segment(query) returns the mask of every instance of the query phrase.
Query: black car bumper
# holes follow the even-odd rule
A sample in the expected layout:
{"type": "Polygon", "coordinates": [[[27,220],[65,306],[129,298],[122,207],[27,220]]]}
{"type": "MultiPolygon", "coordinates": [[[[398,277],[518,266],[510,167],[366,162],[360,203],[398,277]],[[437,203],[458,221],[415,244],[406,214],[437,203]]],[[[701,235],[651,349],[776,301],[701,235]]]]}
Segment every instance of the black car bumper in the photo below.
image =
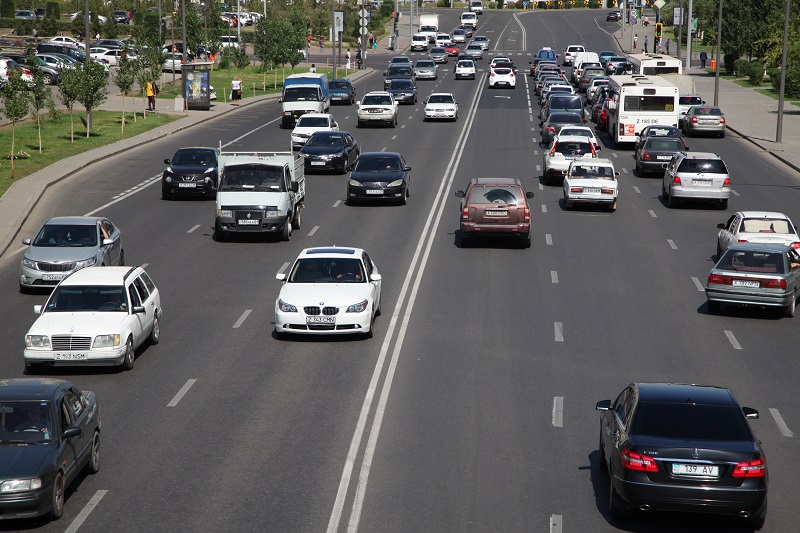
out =
{"type": "Polygon", "coordinates": [[[197,180],[188,182],[181,179],[180,176],[172,177],[172,182],[168,182],[162,177],[162,193],[166,196],[210,196],[216,193],[215,183],[213,179],[209,181],[197,180]]]}
{"type": "Polygon", "coordinates": [[[663,175],[669,162],[669,160],[660,161],[656,160],[657,161],[639,161],[639,170],[648,173],[657,173],[663,175]]]}
{"type": "Polygon", "coordinates": [[[306,173],[310,172],[340,169],[342,167],[344,158],[340,155],[338,155],[329,159],[320,159],[304,158],[304,168],[306,173]]]}
{"type": "Polygon", "coordinates": [[[373,187],[368,185],[362,187],[348,186],[347,197],[350,200],[394,201],[400,201],[405,197],[406,191],[405,186],[387,187],[373,187]]]}
{"type": "Polygon", "coordinates": [[[338,103],[352,103],[354,99],[354,96],[346,93],[331,93],[331,101],[338,103]]]}
{"type": "Polygon", "coordinates": [[[53,488],[49,486],[40,490],[21,493],[9,494],[0,495],[0,520],[4,520],[30,518],[40,516],[48,513],[51,509],[51,501],[50,494],[53,488]]]}

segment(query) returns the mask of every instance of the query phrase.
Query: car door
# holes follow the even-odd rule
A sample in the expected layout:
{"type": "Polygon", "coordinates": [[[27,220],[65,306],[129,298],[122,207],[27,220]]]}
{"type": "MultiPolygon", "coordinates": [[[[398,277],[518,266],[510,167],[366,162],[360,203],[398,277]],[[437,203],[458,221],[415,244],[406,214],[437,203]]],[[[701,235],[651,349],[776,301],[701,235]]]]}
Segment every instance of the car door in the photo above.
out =
{"type": "Polygon", "coordinates": [[[113,225],[108,219],[102,219],[101,222],[102,228],[111,240],[114,241],[110,248],[109,255],[110,253],[110,262],[107,264],[114,265],[120,265],[122,245],[121,238],[121,233],[118,228],[113,225]]]}
{"type": "Polygon", "coordinates": [[[154,321],[155,311],[155,302],[146,284],[140,275],[134,280],[133,285],[135,286],[144,307],[145,307],[145,317],[143,327],[144,336],[148,335],[151,333],[154,321]]]}
{"type": "Polygon", "coordinates": [[[369,283],[373,286],[371,290],[373,300],[375,303],[375,309],[380,309],[381,292],[381,280],[373,281],[372,278],[373,274],[378,274],[377,268],[365,251],[362,256],[362,259],[369,283]]]}
{"type": "Polygon", "coordinates": [[[332,131],[337,131],[339,130],[339,126],[334,117],[330,115],[329,120],[329,125],[332,131]]]}
{"type": "Polygon", "coordinates": [[[81,440],[82,436],[77,436],[66,438],[63,435],[65,430],[72,426],[74,421],[74,414],[70,407],[65,394],[65,390],[61,390],[56,397],[55,404],[56,416],[54,419],[54,425],[58,428],[59,452],[58,465],[63,467],[67,483],[73,479],[79,470],[78,465],[78,455],[81,449],[81,440]]]}
{"type": "Polygon", "coordinates": [[[347,165],[353,164],[357,158],[359,154],[358,146],[357,142],[351,135],[347,134],[345,137],[345,143],[346,157],[347,165]]]}
{"type": "Polygon", "coordinates": [[[788,270],[790,277],[787,281],[787,286],[792,287],[794,292],[794,297],[796,300],[800,292],[800,254],[795,249],[791,249],[786,252],[786,258],[788,270]]]}
{"type": "Polygon", "coordinates": [[[737,214],[733,214],[726,223],[725,228],[721,229],[719,233],[719,242],[721,251],[724,252],[739,239],[737,238],[742,218],[737,214]]]}
{"type": "Polygon", "coordinates": [[[79,471],[85,465],[88,460],[91,449],[91,445],[93,436],[94,424],[93,413],[91,419],[90,416],[88,402],[81,392],[74,387],[64,390],[64,400],[71,416],[71,426],[81,428],[81,435],[73,439],[77,443],[75,448],[76,462],[76,467],[79,471]]]}
{"type": "Polygon", "coordinates": [[[130,329],[134,339],[134,348],[138,347],[142,340],[146,322],[146,317],[144,313],[134,313],[134,307],[139,307],[143,305],[140,297],[132,280],[127,287],[129,302],[129,319],[130,329]]]}

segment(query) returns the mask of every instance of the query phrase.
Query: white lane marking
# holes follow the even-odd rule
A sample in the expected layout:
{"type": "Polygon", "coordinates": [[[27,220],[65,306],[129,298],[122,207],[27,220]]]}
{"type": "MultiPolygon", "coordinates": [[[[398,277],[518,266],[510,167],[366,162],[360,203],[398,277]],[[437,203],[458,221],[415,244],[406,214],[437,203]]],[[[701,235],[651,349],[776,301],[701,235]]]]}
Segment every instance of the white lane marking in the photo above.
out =
{"type": "Polygon", "coordinates": [[[280,274],[284,272],[286,268],[290,265],[290,262],[284,262],[280,269],[278,270],[277,274],[280,274]]]}
{"type": "Polygon", "coordinates": [[[335,533],[338,529],[351,478],[376,391],[383,369],[385,359],[391,345],[391,340],[401,314],[406,294],[411,286],[414,272],[419,263],[417,276],[408,299],[401,329],[398,335],[386,375],[362,460],[362,464],[349,522],[349,530],[357,530],[367,486],[370,468],[397,362],[418,289],[445,205],[445,200],[450,190],[476,114],[478,100],[484,89],[483,75],[473,98],[468,117],[463,126],[449,163],[434,199],[433,206],[439,205],[438,210],[430,209],[405,278],[366,393],[346,459],[327,529],[328,533],[335,533]]]}
{"type": "Polygon", "coordinates": [[[657,216],[654,210],[648,210],[648,212],[652,218],[657,218],[657,216]]]}
{"type": "Polygon", "coordinates": [[[550,234],[546,234],[546,244],[548,245],[552,245],[553,243],[552,235],[550,234]]]}
{"type": "MultiPolygon", "coordinates": [[[[538,155],[538,150],[534,150],[533,153],[534,156],[538,155]]],[[[534,139],[534,144],[536,144],[536,142],[534,139]]]]}
{"type": "Polygon", "coordinates": [[[541,208],[542,212],[543,213],[547,213],[547,208],[546,204],[542,204],[541,208]]]}
{"type": "Polygon", "coordinates": [[[555,340],[557,342],[562,342],[564,341],[563,332],[563,324],[560,322],[555,322],[554,324],[555,340]]]}
{"type": "Polygon", "coordinates": [[[541,172],[541,165],[536,164],[538,165],[536,165],[536,170],[537,172],[541,172]]]}
{"type": "Polygon", "coordinates": [[[793,437],[793,431],[789,430],[788,426],[779,412],[777,408],[769,408],[769,410],[775,420],[782,435],[786,437],[793,437]]]}
{"type": "Polygon", "coordinates": [[[332,207],[334,208],[339,206],[341,204],[341,200],[337,200],[333,205],[332,207]]]}
{"type": "Polygon", "coordinates": [[[612,152],[612,156],[616,158],[618,157],[618,154],[616,152],[612,152]]]}
{"type": "Polygon", "coordinates": [[[627,169],[623,167],[622,169],[621,169],[623,173],[627,174],[628,172],[628,170],[627,169]]]}
{"type": "Polygon", "coordinates": [[[741,350],[742,348],[738,341],[736,339],[733,333],[729,330],[725,330],[724,332],[729,341],[735,350],[741,350]]]}
{"type": "Polygon", "coordinates": [[[189,379],[167,405],[169,407],[175,407],[179,402],[186,394],[192,386],[196,383],[197,379],[189,379]]]}
{"type": "Polygon", "coordinates": [[[673,240],[669,239],[667,241],[670,246],[673,250],[677,250],[677,247],[673,240]]]}
{"type": "Polygon", "coordinates": [[[320,227],[321,226],[314,226],[310,232],[309,232],[308,236],[310,237],[314,235],[320,227]]]}
{"type": "Polygon", "coordinates": [[[381,152],[385,152],[387,149],[388,148],[384,146],[383,148],[382,146],[381,152]]]}
{"type": "Polygon", "coordinates": [[[564,398],[560,396],[556,396],[554,399],[552,413],[552,423],[554,427],[563,427],[563,402],[564,398]]]}
{"type": "Polygon", "coordinates": [[[556,514],[550,516],[550,533],[562,533],[562,522],[563,520],[562,515],[554,515],[556,514]]]}
{"type": "Polygon", "coordinates": [[[392,138],[392,140],[395,140],[397,137],[397,135],[393,135],[392,138]]]}
{"type": "Polygon", "coordinates": [[[196,230],[202,226],[198,224],[198,225],[193,226],[192,228],[187,231],[187,234],[193,233],[196,230]]]}
{"type": "MultiPolygon", "coordinates": [[[[405,124],[403,125],[401,125],[400,128],[403,129],[405,128],[405,124]]],[[[409,117],[412,118],[414,117],[409,117]]]]}
{"type": "Polygon", "coordinates": [[[735,190],[731,189],[731,193],[735,195],[736,196],[740,196],[740,194],[735,190]]]}
{"type": "Polygon", "coordinates": [[[233,328],[239,328],[247,318],[252,311],[253,310],[247,309],[249,310],[245,310],[238,320],[235,323],[232,327],[233,328]]]}
{"type": "Polygon", "coordinates": [[[558,275],[557,271],[551,271],[551,281],[553,284],[557,284],[558,282],[558,275]]]}
{"type": "Polygon", "coordinates": [[[694,284],[699,292],[705,292],[703,285],[702,285],[697,277],[691,277],[692,280],[694,284]]]}
{"type": "Polygon", "coordinates": [[[143,269],[145,269],[148,265],[149,267],[149,263],[143,263],[139,266],[143,269]]]}
{"type": "Polygon", "coordinates": [[[633,188],[636,193],[639,194],[641,193],[640,188],[639,190],[638,186],[634,186],[633,188]]]}
{"type": "Polygon", "coordinates": [[[540,191],[545,189],[544,188],[544,187],[542,183],[539,183],[539,187],[538,185],[540,191]]]}
{"type": "Polygon", "coordinates": [[[106,490],[98,490],[84,507],[65,531],[65,533],[73,533],[77,532],[79,528],[98,504],[108,491],[106,490]]]}

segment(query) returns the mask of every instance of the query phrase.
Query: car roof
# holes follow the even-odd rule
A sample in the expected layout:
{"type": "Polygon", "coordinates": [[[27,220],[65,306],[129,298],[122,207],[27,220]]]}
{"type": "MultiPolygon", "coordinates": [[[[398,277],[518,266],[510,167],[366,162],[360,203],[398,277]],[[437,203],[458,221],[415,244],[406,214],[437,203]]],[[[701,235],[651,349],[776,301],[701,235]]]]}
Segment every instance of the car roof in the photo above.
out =
{"type": "Polygon", "coordinates": [[[363,152],[359,155],[359,159],[364,158],[378,157],[382,157],[391,156],[400,158],[401,157],[400,153],[396,152],[363,152]]]}
{"type": "Polygon", "coordinates": [[[786,245],[775,243],[737,243],[730,246],[728,250],[748,250],[762,252],[770,252],[783,253],[791,249],[793,249],[791,245],[786,245]]]}
{"type": "Polygon", "coordinates": [[[777,218],[790,219],[787,215],[779,212],[757,211],[741,211],[735,214],[740,215],[745,218],[777,218]]]}
{"type": "Polygon", "coordinates": [[[450,96],[454,98],[455,98],[453,93],[445,92],[434,92],[429,95],[431,96],[437,95],[440,96],[450,96]]]}
{"type": "Polygon", "coordinates": [[[176,152],[183,151],[197,150],[201,150],[217,152],[219,148],[213,147],[201,146],[197,146],[195,147],[182,147],[176,150],[176,152]]]}
{"type": "Polygon", "coordinates": [[[515,178],[493,177],[481,177],[479,178],[473,178],[472,182],[476,185],[500,185],[504,186],[513,185],[517,185],[522,186],[519,180],[515,178]]]}
{"type": "Polygon", "coordinates": [[[612,160],[608,158],[593,158],[589,159],[576,159],[570,162],[570,164],[582,165],[587,166],[607,166],[614,167],[612,160]]]}
{"type": "Polygon", "coordinates": [[[0,401],[11,401],[52,400],[53,392],[64,384],[71,384],[64,380],[49,378],[11,378],[0,381],[0,401]]]}
{"type": "Polygon", "coordinates": [[[386,91],[370,91],[363,96],[390,96],[392,95],[386,91]]]}
{"type": "Polygon", "coordinates": [[[722,159],[718,154],[709,152],[697,152],[691,151],[693,152],[684,152],[685,159],[722,159]]]}
{"type": "Polygon", "coordinates": [[[328,118],[333,116],[329,113],[305,113],[298,118],[302,118],[305,117],[320,118],[328,118]]]}
{"type": "Polygon", "coordinates": [[[739,407],[730,389],[714,386],[672,383],[637,383],[636,387],[638,391],[640,401],[664,403],[688,403],[709,405],[732,406],[739,407]]]}
{"type": "Polygon", "coordinates": [[[100,266],[77,270],[62,281],[59,285],[69,286],[80,285],[91,285],[104,286],[121,285],[131,272],[132,273],[138,269],[142,270],[138,267],[120,266],[100,266]]]}
{"type": "Polygon", "coordinates": [[[302,250],[298,257],[298,259],[306,257],[359,257],[364,250],[360,248],[348,247],[338,247],[334,245],[330,246],[309,248],[302,250]]]}
{"type": "Polygon", "coordinates": [[[103,219],[103,217],[68,216],[62,216],[60,217],[53,217],[47,220],[46,224],[73,225],[93,225],[97,223],[97,221],[103,219]]]}

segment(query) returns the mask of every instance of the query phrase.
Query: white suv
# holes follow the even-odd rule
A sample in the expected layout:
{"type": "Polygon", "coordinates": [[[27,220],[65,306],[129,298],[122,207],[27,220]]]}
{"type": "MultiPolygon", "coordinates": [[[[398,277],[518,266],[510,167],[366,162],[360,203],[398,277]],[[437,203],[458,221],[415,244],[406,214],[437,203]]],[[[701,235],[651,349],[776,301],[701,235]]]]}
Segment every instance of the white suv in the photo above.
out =
{"type": "Polygon", "coordinates": [[[388,124],[393,128],[397,125],[398,119],[398,106],[391,93],[384,91],[373,91],[366,94],[358,105],[359,107],[357,114],[357,127],[362,127],[365,123],[374,122],[383,122],[388,124]]]}
{"type": "Polygon", "coordinates": [[[146,341],[156,345],[160,339],[160,320],[162,311],[159,291],[147,273],[140,267],[97,267],[77,271],[58,284],[44,306],[34,306],[35,313],[40,314],[25,337],[24,363],[29,372],[36,372],[45,361],[55,366],[67,365],[92,366],[122,366],[126,371],[133,368],[136,349],[146,341]]]}
{"type": "Polygon", "coordinates": [[[662,196],[666,201],[669,208],[675,208],[679,200],[707,200],[716,203],[719,209],[727,209],[729,199],[731,195],[731,181],[727,167],[719,155],[714,153],[692,152],[677,152],[672,158],[665,171],[662,183],[662,196]]]}
{"type": "Polygon", "coordinates": [[[596,148],[591,140],[584,136],[578,136],[568,135],[554,137],[543,157],[543,180],[544,184],[554,184],[561,185],[570,165],[573,160],[584,158],[597,158],[597,153],[596,148]]]}

